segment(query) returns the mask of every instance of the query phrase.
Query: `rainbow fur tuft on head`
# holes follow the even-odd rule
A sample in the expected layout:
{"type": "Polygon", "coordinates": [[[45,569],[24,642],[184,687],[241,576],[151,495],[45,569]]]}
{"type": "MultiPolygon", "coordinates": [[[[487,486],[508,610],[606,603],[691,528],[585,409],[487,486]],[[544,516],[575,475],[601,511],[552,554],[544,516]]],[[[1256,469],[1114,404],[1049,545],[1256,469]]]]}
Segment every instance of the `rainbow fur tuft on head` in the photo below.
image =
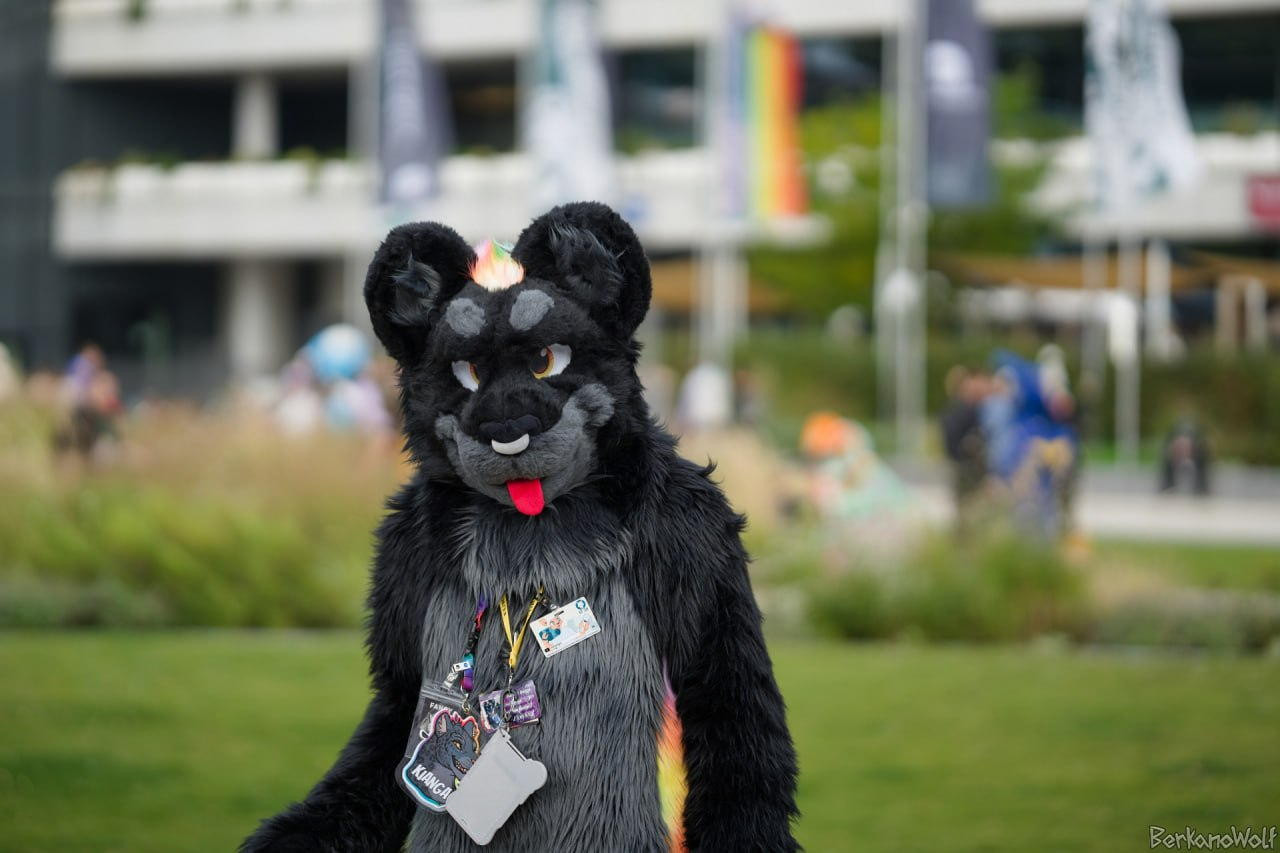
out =
{"type": "Polygon", "coordinates": [[[524,268],[510,255],[510,247],[489,238],[475,247],[476,260],[471,267],[470,276],[474,282],[489,290],[500,290],[519,283],[524,279],[524,268]]]}

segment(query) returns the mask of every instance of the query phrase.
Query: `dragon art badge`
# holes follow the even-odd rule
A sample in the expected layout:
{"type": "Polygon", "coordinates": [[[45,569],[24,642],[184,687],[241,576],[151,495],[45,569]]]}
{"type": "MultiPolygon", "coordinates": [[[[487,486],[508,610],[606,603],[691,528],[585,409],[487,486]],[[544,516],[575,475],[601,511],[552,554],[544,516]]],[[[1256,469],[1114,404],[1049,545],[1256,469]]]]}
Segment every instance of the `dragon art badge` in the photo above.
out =
{"type": "Polygon", "coordinates": [[[424,719],[419,731],[419,742],[401,766],[399,775],[402,786],[422,806],[435,811],[443,811],[448,797],[455,789],[458,781],[473,765],[480,753],[480,726],[473,716],[463,716],[453,708],[438,708],[428,719],[424,719]]]}

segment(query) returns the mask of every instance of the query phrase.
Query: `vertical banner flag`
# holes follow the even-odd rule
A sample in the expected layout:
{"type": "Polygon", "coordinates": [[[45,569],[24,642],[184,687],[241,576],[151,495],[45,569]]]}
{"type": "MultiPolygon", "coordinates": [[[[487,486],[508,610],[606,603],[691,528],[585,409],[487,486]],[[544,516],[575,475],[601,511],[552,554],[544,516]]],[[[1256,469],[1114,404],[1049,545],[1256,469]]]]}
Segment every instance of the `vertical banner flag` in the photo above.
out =
{"type": "Polygon", "coordinates": [[[728,193],[727,205],[730,215],[757,219],[805,214],[809,207],[803,171],[798,121],[803,91],[803,66],[799,43],[791,34],[773,26],[749,22],[738,13],[732,13],[725,48],[725,85],[723,142],[728,193]]]}
{"type": "Polygon", "coordinates": [[[1158,0],[1090,0],[1087,22],[1085,76],[1085,121],[1093,153],[1094,198],[1100,209],[1114,211],[1124,209],[1145,198],[1192,186],[1200,175],[1200,165],[1181,89],[1179,44],[1158,0]]]}
{"type": "Polygon", "coordinates": [[[451,136],[443,83],[438,68],[419,51],[410,0],[382,0],[378,64],[379,157],[381,170],[379,197],[384,204],[411,205],[434,197],[439,191],[438,164],[447,152],[451,136]]]}
{"type": "Polygon", "coordinates": [[[612,201],[615,193],[612,157],[612,131],[609,93],[596,26],[596,12],[593,0],[540,0],[538,41],[529,76],[531,88],[525,114],[525,140],[535,165],[535,202],[539,209],[568,201],[585,200],[612,201]]]}
{"type": "Polygon", "coordinates": [[[990,84],[992,60],[989,33],[976,16],[973,0],[928,0],[926,7],[926,39],[924,51],[924,81],[927,136],[927,197],[930,204],[940,208],[959,208],[985,205],[989,201],[991,181],[988,148],[990,125],[990,84]]]}

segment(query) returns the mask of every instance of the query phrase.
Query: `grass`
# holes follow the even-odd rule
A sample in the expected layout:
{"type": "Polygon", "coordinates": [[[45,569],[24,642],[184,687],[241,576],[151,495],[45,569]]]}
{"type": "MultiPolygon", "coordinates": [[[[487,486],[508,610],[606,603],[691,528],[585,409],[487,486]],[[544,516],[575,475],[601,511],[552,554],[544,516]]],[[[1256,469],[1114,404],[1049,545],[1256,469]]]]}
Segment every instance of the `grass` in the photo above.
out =
{"type": "MultiPolygon", "coordinates": [[[[1280,756],[1280,665],[1273,659],[1124,657],[1032,649],[776,643],[773,650],[801,759],[799,839],[812,851],[1146,850],[1147,824],[1212,829],[1276,823],[1280,777],[1273,771],[1280,756]]],[[[360,641],[354,632],[212,632],[157,633],[9,633],[0,642],[0,851],[222,851],[232,849],[259,819],[305,793],[349,735],[366,697],[360,641]]]]}

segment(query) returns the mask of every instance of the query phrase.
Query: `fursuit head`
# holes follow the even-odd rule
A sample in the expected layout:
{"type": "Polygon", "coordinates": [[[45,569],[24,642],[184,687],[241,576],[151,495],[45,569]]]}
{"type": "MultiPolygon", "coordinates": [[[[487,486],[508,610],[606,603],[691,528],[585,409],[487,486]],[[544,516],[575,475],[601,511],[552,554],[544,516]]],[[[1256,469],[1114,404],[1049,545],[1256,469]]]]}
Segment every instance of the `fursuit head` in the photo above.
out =
{"type": "MultiPolygon", "coordinates": [[[[513,598],[513,618],[525,602],[590,602],[600,630],[573,647],[549,657],[529,642],[507,680],[532,680],[541,704],[541,720],[509,731],[514,746],[546,766],[546,783],[513,812],[485,849],[504,851],[792,851],[796,758],[749,582],[740,533],[744,524],[710,477],[712,469],[680,458],[674,438],[651,418],[637,374],[637,330],[652,296],[649,262],[632,228],[605,204],[575,203],[556,208],[530,223],[509,251],[491,241],[476,249],[446,225],[422,222],[394,228],[375,254],[364,288],[373,328],[398,366],[405,437],[414,475],[392,500],[380,529],[369,597],[368,644],[373,694],[367,712],[329,771],[304,798],[261,824],[242,850],[462,852],[480,849],[451,818],[414,803],[394,778],[419,714],[420,690],[445,678],[466,644],[479,602],[513,598]]],[[[473,643],[475,690],[500,686],[510,646],[488,618],[473,643]]]]}

